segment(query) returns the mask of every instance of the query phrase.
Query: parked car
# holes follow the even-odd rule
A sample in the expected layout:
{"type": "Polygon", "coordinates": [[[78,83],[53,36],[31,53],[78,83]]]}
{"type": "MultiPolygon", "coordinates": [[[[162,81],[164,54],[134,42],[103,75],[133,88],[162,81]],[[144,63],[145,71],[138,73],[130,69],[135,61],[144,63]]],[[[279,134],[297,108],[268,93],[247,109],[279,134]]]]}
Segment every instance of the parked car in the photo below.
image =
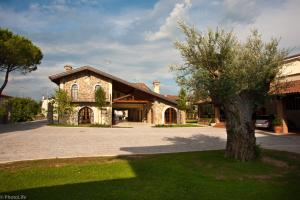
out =
{"type": "Polygon", "coordinates": [[[274,116],[272,115],[258,115],[257,117],[256,115],[255,127],[258,128],[262,128],[271,129],[273,128],[273,124],[274,116]]]}

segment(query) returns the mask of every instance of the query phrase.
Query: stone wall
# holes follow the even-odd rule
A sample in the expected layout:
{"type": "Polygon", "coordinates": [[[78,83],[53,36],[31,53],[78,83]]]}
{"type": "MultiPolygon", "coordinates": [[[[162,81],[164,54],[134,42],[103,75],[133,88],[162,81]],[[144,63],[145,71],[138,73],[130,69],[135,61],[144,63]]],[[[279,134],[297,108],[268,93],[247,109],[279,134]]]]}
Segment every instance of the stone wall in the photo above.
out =
{"type": "MultiPolygon", "coordinates": [[[[155,101],[152,106],[153,114],[154,115],[152,115],[150,110],[150,114],[149,112],[148,117],[151,116],[151,115],[154,117],[154,121],[153,119],[155,125],[162,124],[164,124],[165,123],[164,118],[165,111],[169,108],[173,108],[176,110],[177,116],[177,123],[180,124],[185,124],[186,116],[184,111],[180,111],[175,107],[171,105],[167,104],[163,102],[155,101]]],[[[150,121],[152,120],[148,120],[148,122],[150,121]]]]}
{"type": "Polygon", "coordinates": [[[70,76],[64,77],[61,82],[60,87],[62,89],[64,89],[71,97],[71,89],[72,85],[76,84],[78,87],[78,99],[81,100],[85,100],[90,101],[94,100],[94,96],[95,88],[96,85],[100,85],[105,92],[108,100],[111,101],[112,89],[112,85],[110,80],[100,77],[100,76],[90,72],[81,72],[70,76]]]}
{"type": "Polygon", "coordinates": [[[77,100],[74,99],[73,101],[76,106],[74,111],[71,115],[66,118],[60,117],[59,122],[61,123],[65,123],[69,124],[78,125],[78,116],[80,109],[86,106],[92,109],[93,113],[93,119],[92,124],[98,124],[102,123],[103,124],[110,125],[112,120],[112,109],[111,105],[112,97],[112,85],[111,81],[107,79],[93,73],[89,72],[81,72],[70,76],[64,77],[61,81],[59,87],[67,92],[71,97],[71,88],[74,83],[78,86],[78,96],[77,100]],[[105,92],[108,103],[108,106],[102,109],[102,118],[100,109],[96,107],[94,100],[95,98],[94,94],[96,85],[100,85],[105,92]]]}

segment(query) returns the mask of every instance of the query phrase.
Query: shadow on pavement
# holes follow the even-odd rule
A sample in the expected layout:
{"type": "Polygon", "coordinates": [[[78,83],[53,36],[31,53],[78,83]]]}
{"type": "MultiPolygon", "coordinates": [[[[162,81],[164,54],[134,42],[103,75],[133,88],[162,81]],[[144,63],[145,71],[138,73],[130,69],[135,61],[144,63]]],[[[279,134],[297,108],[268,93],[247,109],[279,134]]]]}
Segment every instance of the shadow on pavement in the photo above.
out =
{"type": "Polygon", "coordinates": [[[1,124],[0,127],[0,134],[11,132],[19,131],[23,131],[35,129],[39,128],[48,124],[47,120],[40,120],[38,121],[25,122],[19,123],[5,124],[1,124]]]}
{"type": "Polygon", "coordinates": [[[137,147],[124,147],[120,148],[121,151],[125,151],[129,152],[133,154],[166,153],[175,152],[186,152],[190,151],[209,150],[213,150],[224,149],[226,144],[226,140],[220,139],[222,138],[217,137],[202,135],[195,135],[193,136],[188,138],[180,137],[167,137],[163,139],[171,143],[168,145],[145,146],[137,147]]]}

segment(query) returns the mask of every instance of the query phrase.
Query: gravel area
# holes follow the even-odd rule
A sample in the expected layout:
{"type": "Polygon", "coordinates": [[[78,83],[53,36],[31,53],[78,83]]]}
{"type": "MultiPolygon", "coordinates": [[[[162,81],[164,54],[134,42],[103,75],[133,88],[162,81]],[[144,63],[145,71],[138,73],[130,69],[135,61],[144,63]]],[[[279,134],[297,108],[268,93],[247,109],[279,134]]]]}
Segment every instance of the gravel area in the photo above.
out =
{"type": "MultiPolygon", "coordinates": [[[[226,134],[225,129],[208,127],[168,128],[153,128],[148,125],[141,125],[135,124],[133,128],[101,128],[79,127],[57,127],[47,126],[45,121],[38,121],[26,123],[0,126],[0,163],[15,161],[37,159],[58,158],[75,157],[98,156],[110,156],[134,154],[148,154],[174,152],[197,151],[205,150],[224,149],[226,144],[226,134]]],[[[265,148],[281,150],[300,153],[300,134],[278,135],[258,130],[256,134],[258,144],[265,148]]]]}

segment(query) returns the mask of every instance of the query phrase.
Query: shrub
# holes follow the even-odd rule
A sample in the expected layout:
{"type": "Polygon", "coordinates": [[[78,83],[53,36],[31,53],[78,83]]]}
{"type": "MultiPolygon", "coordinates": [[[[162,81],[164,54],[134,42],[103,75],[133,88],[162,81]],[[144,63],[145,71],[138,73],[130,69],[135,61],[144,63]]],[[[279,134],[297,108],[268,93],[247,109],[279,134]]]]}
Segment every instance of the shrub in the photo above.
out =
{"type": "Polygon", "coordinates": [[[276,117],[273,121],[273,126],[282,126],[282,120],[280,118],[276,117]]]}
{"type": "Polygon", "coordinates": [[[1,118],[6,114],[6,110],[5,107],[0,107],[0,118],[1,118]]]}
{"type": "Polygon", "coordinates": [[[40,109],[39,105],[35,100],[28,98],[23,98],[15,97],[17,98],[12,98],[9,103],[11,104],[12,109],[11,114],[11,118],[13,122],[21,122],[33,120],[34,116],[37,115],[40,109]]]}

